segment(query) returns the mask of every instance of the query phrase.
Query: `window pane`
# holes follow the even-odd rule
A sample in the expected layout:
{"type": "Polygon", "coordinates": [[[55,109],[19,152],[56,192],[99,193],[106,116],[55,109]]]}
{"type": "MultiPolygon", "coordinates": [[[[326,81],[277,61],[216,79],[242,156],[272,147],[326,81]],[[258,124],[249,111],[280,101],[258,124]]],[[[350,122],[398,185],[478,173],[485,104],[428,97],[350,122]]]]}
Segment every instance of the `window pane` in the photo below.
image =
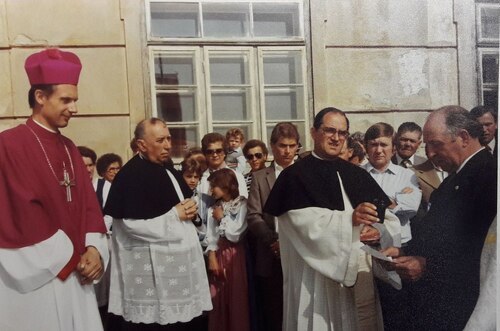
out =
{"type": "Polygon", "coordinates": [[[302,88],[290,88],[286,89],[267,89],[265,92],[265,98],[266,120],[275,120],[284,121],[298,119],[304,119],[304,104],[302,94],[303,96],[302,88]]]}
{"type": "Polygon", "coordinates": [[[201,140],[198,136],[196,128],[177,128],[169,127],[169,131],[172,137],[171,157],[178,158],[182,158],[190,147],[197,147],[201,146],[201,140]]]}
{"type": "Polygon", "coordinates": [[[243,54],[242,55],[220,56],[210,56],[210,76],[211,84],[235,85],[248,84],[248,57],[243,54]]]}
{"type": "Polygon", "coordinates": [[[157,94],[157,115],[168,122],[183,122],[196,121],[197,119],[195,109],[195,95],[194,91],[189,91],[183,92],[174,91],[170,92],[164,92],[157,94]]]}
{"type": "Polygon", "coordinates": [[[494,83],[498,84],[499,68],[499,55],[497,54],[483,54],[482,57],[482,67],[483,79],[483,83],[494,83]]]}
{"type": "Polygon", "coordinates": [[[156,37],[200,37],[198,5],[197,3],[159,3],[151,2],[150,6],[151,10],[151,36],[156,37]]]}
{"type": "Polygon", "coordinates": [[[193,57],[179,56],[174,56],[162,54],[156,54],[154,59],[155,65],[155,76],[156,84],[163,85],[194,85],[194,61],[193,57]]]}
{"type": "Polygon", "coordinates": [[[247,37],[249,34],[249,7],[248,3],[206,3],[202,5],[203,19],[204,37],[247,37]]]}
{"type": "Polygon", "coordinates": [[[301,36],[300,30],[299,11],[298,3],[253,3],[254,36],[267,37],[290,37],[301,36]]]}
{"type": "Polygon", "coordinates": [[[481,8],[481,37],[491,39],[499,39],[499,24],[500,8],[484,7],[486,8],[481,8]]]}
{"type": "Polygon", "coordinates": [[[223,125],[216,125],[214,124],[212,132],[216,132],[221,134],[225,137],[228,130],[232,128],[240,128],[243,132],[245,141],[247,141],[251,139],[255,139],[253,137],[249,137],[249,132],[251,132],[251,130],[250,125],[243,124],[227,125],[221,126],[223,125]]]}
{"type": "Polygon", "coordinates": [[[483,92],[483,104],[486,106],[490,106],[494,108],[494,109],[498,109],[498,88],[494,88],[496,89],[485,89],[483,92]]]}
{"type": "Polygon", "coordinates": [[[248,93],[248,89],[233,89],[235,90],[215,91],[212,92],[212,108],[213,120],[218,121],[245,120],[249,118],[249,109],[250,109],[248,93]]]}
{"type": "Polygon", "coordinates": [[[265,55],[263,60],[264,66],[264,78],[265,84],[302,84],[302,78],[301,53],[292,51],[284,54],[265,55]]]}

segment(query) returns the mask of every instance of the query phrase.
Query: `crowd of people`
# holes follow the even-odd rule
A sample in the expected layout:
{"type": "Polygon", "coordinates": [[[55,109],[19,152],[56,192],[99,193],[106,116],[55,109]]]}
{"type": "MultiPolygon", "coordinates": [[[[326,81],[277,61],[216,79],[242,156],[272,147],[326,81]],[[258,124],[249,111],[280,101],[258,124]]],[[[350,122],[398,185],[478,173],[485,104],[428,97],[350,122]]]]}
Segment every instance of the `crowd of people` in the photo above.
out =
{"type": "Polygon", "coordinates": [[[171,159],[172,139],[167,123],[157,118],[144,119],[136,126],[131,144],[134,156],[125,164],[119,155],[109,152],[98,157],[91,148],[76,145],[59,132],[76,112],[77,86],[82,65],[75,54],[51,48],[31,55],[24,64],[31,84],[29,100],[33,113],[26,123],[0,134],[0,330],[31,330],[34,324],[41,330],[207,330],[211,331],[338,330],[494,330],[496,326],[495,296],[496,268],[497,150],[497,111],[480,105],[469,111],[459,106],[445,106],[430,113],[423,126],[413,122],[402,123],[396,131],[389,123],[375,123],[364,132],[350,133],[349,119],[343,111],[329,106],[316,114],[310,133],[314,144],[312,151],[301,151],[301,136],[292,122],[279,122],[272,130],[269,143],[256,139],[246,141],[243,130],[231,127],[225,135],[214,132],[206,134],[197,146],[190,148],[178,166],[171,159]]]}

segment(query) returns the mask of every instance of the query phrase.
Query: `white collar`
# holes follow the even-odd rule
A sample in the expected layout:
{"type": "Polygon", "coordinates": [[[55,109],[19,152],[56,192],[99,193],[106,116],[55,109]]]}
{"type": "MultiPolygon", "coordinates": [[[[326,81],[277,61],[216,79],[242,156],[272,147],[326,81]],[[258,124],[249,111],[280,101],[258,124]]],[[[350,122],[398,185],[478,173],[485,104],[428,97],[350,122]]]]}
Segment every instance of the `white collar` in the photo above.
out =
{"type": "Polygon", "coordinates": [[[34,119],[32,118],[34,122],[35,123],[44,129],[50,132],[54,133],[58,133],[58,131],[55,131],[51,129],[40,123],[34,119]]]}

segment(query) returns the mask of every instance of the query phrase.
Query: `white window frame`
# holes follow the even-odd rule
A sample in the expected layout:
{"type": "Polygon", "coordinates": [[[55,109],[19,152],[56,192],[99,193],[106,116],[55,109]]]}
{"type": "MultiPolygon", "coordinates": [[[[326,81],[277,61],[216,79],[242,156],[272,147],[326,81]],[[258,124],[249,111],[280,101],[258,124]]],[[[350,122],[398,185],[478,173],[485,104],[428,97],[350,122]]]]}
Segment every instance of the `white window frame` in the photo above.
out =
{"type": "MultiPolygon", "coordinates": [[[[304,10],[304,0],[145,0],[146,14],[147,39],[149,43],[175,42],[185,43],[216,42],[255,42],[264,43],[268,42],[273,43],[277,42],[296,43],[305,43],[304,10]],[[239,2],[249,2],[251,7],[256,3],[294,3],[298,4],[299,13],[298,11],[299,36],[290,37],[286,38],[282,37],[254,37],[252,36],[244,38],[214,38],[204,37],[203,32],[203,22],[202,3],[237,3],[239,2]],[[200,26],[201,37],[191,37],[187,38],[181,37],[155,37],[151,36],[151,7],[150,5],[152,2],[157,3],[198,3],[198,18],[200,26]]],[[[250,31],[253,31],[253,15],[250,16],[250,31]]],[[[253,13],[252,9],[250,13],[251,14],[253,13]]]]}
{"type": "MultiPolygon", "coordinates": [[[[304,125],[304,131],[301,135],[301,144],[306,148],[310,147],[309,126],[309,112],[306,46],[264,46],[260,47],[242,46],[163,46],[155,45],[149,47],[150,74],[152,107],[152,117],[162,117],[158,112],[157,97],[158,91],[156,83],[154,58],[156,54],[181,55],[193,53],[196,89],[195,98],[195,110],[198,120],[193,122],[169,122],[169,128],[195,128],[200,141],[204,134],[213,131],[215,122],[217,127],[236,127],[240,124],[250,124],[251,129],[246,139],[260,139],[269,145],[269,137],[267,133],[267,126],[277,124],[280,120],[304,125]],[[235,121],[214,121],[212,115],[210,72],[208,67],[210,54],[241,54],[245,51],[248,55],[249,65],[250,106],[248,110],[251,113],[248,120],[235,121]],[[266,120],[264,85],[263,57],[266,52],[276,53],[295,51],[301,51],[302,83],[293,85],[301,85],[303,92],[303,119],[292,119],[266,120]]],[[[180,161],[179,157],[174,159],[175,163],[180,161]]],[[[201,142],[196,145],[200,146],[201,142]]]]}
{"type": "Polygon", "coordinates": [[[500,36],[497,36],[497,38],[489,38],[483,37],[481,33],[482,31],[481,10],[484,9],[490,8],[494,9],[498,9],[500,8],[500,4],[488,3],[476,3],[476,27],[477,43],[480,44],[494,44],[498,45],[500,41],[500,36]]]}
{"type": "Polygon", "coordinates": [[[484,90],[490,90],[497,89],[498,91],[499,85],[499,81],[495,84],[491,83],[485,83],[483,80],[483,64],[482,66],[483,55],[490,54],[500,56],[498,48],[478,47],[478,71],[479,75],[478,80],[479,81],[480,93],[479,98],[480,104],[484,104],[484,90]]]}
{"type": "MultiPolygon", "coordinates": [[[[266,120],[265,92],[263,59],[265,53],[276,53],[294,51],[298,51],[302,52],[301,62],[302,72],[302,80],[303,92],[302,99],[304,103],[304,119],[283,119],[283,121],[287,121],[295,124],[300,123],[304,123],[305,136],[301,134],[301,143],[303,147],[308,148],[310,145],[309,124],[308,84],[307,75],[307,66],[306,51],[304,46],[292,46],[284,48],[282,47],[264,46],[258,48],[259,70],[259,78],[261,81],[259,82],[260,108],[260,117],[262,140],[268,144],[270,137],[267,136],[267,127],[270,125],[277,124],[279,120],[266,120]]],[[[296,86],[300,84],[292,84],[296,86]]]]}

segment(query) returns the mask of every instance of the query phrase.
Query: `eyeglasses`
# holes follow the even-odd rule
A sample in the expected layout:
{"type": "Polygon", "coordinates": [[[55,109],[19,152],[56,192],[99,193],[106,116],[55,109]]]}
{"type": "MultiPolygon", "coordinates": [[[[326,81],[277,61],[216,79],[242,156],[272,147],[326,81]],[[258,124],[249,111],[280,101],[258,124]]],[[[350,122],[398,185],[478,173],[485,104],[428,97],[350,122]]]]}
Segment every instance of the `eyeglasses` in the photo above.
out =
{"type": "Polygon", "coordinates": [[[337,134],[338,134],[339,138],[346,138],[349,134],[350,133],[346,130],[339,130],[335,128],[331,127],[324,127],[320,129],[326,137],[331,137],[337,134]]]}
{"type": "Polygon", "coordinates": [[[122,168],[120,167],[111,167],[107,169],[107,172],[111,173],[112,172],[118,173],[117,172],[122,168]]]}
{"type": "Polygon", "coordinates": [[[204,154],[206,155],[221,154],[225,151],[222,149],[208,149],[206,150],[205,150],[204,154]]]}
{"type": "Polygon", "coordinates": [[[257,153],[253,154],[248,154],[244,157],[249,161],[254,159],[254,158],[258,159],[262,159],[263,155],[263,153],[257,153]]]}

